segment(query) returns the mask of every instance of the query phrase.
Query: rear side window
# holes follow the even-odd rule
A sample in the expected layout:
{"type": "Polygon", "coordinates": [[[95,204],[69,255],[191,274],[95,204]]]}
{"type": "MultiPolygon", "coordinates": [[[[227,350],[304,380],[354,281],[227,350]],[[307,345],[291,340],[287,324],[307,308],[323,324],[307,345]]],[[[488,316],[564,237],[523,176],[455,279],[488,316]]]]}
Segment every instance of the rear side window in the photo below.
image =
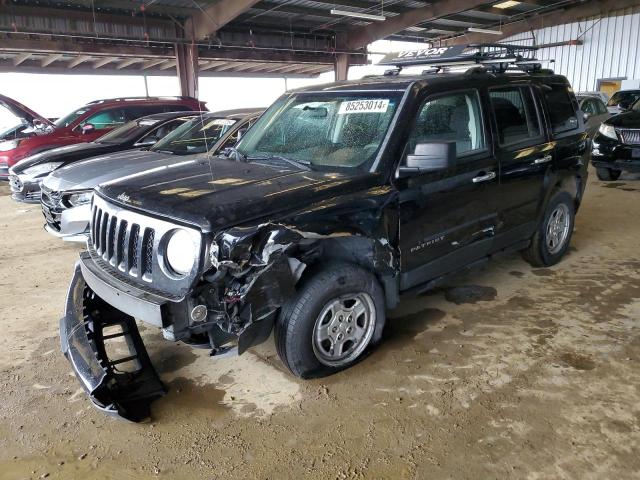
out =
{"type": "Polygon", "coordinates": [[[579,124],[575,109],[568,89],[566,85],[548,85],[549,88],[545,88],[545,94],[547,105],[549,112],[552,131],[556,134],[572,130],[578,128],[579,124]]]}
{"type": "Polygon", "coordinates": [[[427,100],[420,111],[417,121],[409,140],[409,152],[414,152],[416,144],[438,142],[455,142],[458,156],[484,149],[485,145],[484,132],[477,92],[462,92],[454,94],[445,95],[427,100]]]}
{"type": "Polygon", "coordinates": [[[499,143],[503,145],[509,145],[524,142],[541,137],[541,125],[531,90],[527,87],[512,87],[508,88],[491,90],[490,95],[493,113],[496,121],[499,143]]]}

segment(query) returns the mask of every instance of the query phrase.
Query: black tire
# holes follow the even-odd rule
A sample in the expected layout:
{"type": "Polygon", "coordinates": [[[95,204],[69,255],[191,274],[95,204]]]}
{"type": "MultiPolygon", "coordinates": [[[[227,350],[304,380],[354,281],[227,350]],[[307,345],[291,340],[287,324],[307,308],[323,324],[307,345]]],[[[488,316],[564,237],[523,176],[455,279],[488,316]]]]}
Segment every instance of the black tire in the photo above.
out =
{"type": "Polygon", "coordinates": [[[559,192],[553,196],[549,202],[544,215],[535,233],[532,238],[530,246],[523,252],[523,256],[533,267],[546,267],[554,265],[560,261],[568,249],[570,244],[575,222],[575,201],[573,197],[565,192],[559,192]],[[559,249],[556,245],[557,250],[553,250],[547,245],[548,233],[548,226],[552,215],[554,215],[558,208],[565,209],[566,215],[569,222],[568,231],[559,249]]]}
{"type": "Polygon", "coordinates": [[[618,179],[621,175],[621,171],[608,168],[596,168],[596,173],[599,180],[604,181],[614,181],[618,179]]]}
{"type": "Polygon", "coordinates": [[[374,275],[356,265],[344,263],[331,263],[306,279],[292,298],[283,306],[275,326],[274,336],[278,353],[285,366],[296,376],[303,378],[315,378],[327,376],[352,366],[367,355],[371,348],[380,342],[385,322],[385,303],[383,291],[374,275]],[[355,358],[342,365],[334,366],[323,363],[315,351],[314,340],[314,327],[320,314],[326,306],[336,299],[347,295],[367,293],[375,310],[375,318],[368,342],[364,347],[358,346],[357,350],[362,349],[355,358]]]}

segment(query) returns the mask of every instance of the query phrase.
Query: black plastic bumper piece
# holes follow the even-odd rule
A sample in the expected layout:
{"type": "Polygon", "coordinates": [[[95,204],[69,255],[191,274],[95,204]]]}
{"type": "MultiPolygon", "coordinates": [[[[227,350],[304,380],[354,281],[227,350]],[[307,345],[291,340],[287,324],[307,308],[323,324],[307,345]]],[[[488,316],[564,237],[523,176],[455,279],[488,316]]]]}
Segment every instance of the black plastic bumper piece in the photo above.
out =
{"type": "Polygon", "coordinates": [[[142,421],[150,416],[150,404],[165,394],[166,390],[159,378],[149,358],[140,335],[134,318],[116,309],[105,302],[88,287],[83,278],[79,264],[76,265],[66,302],[65,316],[60,320],[61,350],[72,365],[76,376],[96,407],[108,414],[136,422],[142,421]],[[111,349],[117,352],[117,358],[110,358],[111,349]],[[124,356],[118,352],[129,350],[124,356]]]}

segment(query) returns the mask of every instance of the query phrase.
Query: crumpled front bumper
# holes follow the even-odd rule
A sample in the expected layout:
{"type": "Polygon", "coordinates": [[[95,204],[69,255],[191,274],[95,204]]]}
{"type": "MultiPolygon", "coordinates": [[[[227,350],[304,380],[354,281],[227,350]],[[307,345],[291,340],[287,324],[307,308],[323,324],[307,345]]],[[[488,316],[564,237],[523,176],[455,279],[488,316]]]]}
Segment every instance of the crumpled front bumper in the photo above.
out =
{"type": "Polygon", "coordinates": [[[164,395],[166,391],[151,363],[141,338],[134,318],[112,307],[94,293],[85,282],[78,262],[76,266],[68,293],[64,317],[60,319],[60,330],[61,350],[70,362],[77,378],[95,406],[106,413],[132,421],[142,421],[150,416],[150,405],[152,401],[164,395]],[[107,343],[118,341],[129,351],[125,355],[118,354],[115,359],[110,355],[113,350],[107,343]]]}

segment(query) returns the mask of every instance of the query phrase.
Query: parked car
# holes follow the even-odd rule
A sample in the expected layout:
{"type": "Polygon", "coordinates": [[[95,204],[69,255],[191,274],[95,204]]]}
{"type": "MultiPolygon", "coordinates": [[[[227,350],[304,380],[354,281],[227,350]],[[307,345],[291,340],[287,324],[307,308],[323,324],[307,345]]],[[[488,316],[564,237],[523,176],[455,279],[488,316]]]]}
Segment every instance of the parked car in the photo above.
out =
{"type": "Polygon", "coordinates": [[[576,95],[580,108],[584,114],[585,127],[590,137],[593,137],[598,130],[603,121],[607,120],[611,116],[605,104],[598,97],[592,96],[576,95]]]}
{"type": "Polygon", "coordinates": [[[585,91],[576,93],[577,98],[578,97],[587,97],[585,96],[599,98],[605,105],[609,101],[610,97],[606,92],[598,91],[585,91]]]}
{"type": "MultiPolygon", "coordinates": [[[[42,135],[51,131],[54,127],[54,123],[49,119],[42,116],[15,100],[0,94],[0,106],[10,113],[15,119],[15,123],[8,128],[0,131],[0,142],[15,140],[25,138],[36,135],[42,135]]],[[[1,155],[2,149],[0,146],[0,161],[2,161],[1,155]]]]}
{"type": "Polygon", "coordinates": [[[94,191],[88,251],[81,254],[70,286],[65,315],[59,323],[63,349],[92,400],[103,410],[135,420],[148,416],[148,403],[165,392],[148,357],[134,319],[161,328],[165,339],[210,347],[214,356],[234,346],[240,354],[269,337],[273,328],[278,355],[292,374],[304,378],[326,376],[351,366],[382,339],[386,308],[396,307],[401,293],[421,293],[451,274],[506,251],[522,250],[534,266],[549,266],[559,262],[569,247],[575,217],[586,184],[589,140],[577,102],[565,77],[553,74],[496,73],[477,68],[467,73],[380,76],[302,89],[284,94],[223,158],[183,162],[102,184],[94,191]],[[123,374],[119,356],[109,357],[102,346],[103,328],[126,339],[132,351],[121,356],[133,367],[123,374]]]}
{"type": "Polygon", "coordinates": [[[92,142],[85,142],[56,148],[28,157],[9,169],[9,180],[13,198],[17,201],[28,203],[40,203],[41,184],[44,178],[56,169],[92,157],[127,150],[149,148],[172,131],[202,112],[186,112],[182,111],[157,114],[131,121],[110,131],[92,142]]]}
{"type": "Polygon", "coordinates": [[[86,241],[90,218],[90,201],[94,187],[102,183],[126,176],[136,175],[151,169],[165,169],[169,171],[175,163],[183,162],[197,155],[216,155],[225,149],[236,144],[238,140],[257,119],[264,110],[258,109],[245,109],[208,113],[196,118],[182,117],[186,122],[148,150],[133,150],[96,157],[59,168],[45,178],[42,185],[43,194],[41,200],[42,209],[46,222],[45,229],[54,236],[73,241],[86,241]]]}
{"type": "Polygon", "coordinates": [[[24,158],[60,146],[93,141],[115,127],[140,117],[158,113],[176,111],[197,111],[206,110],[205,104],[195,99],[187,97],[134,97],[94,101],[78,109],[59,119],[52,125],[46,126],[46,132],[0,142],[0,179],[8,180],[8,169],[24,158]]]}
{"type": "Polygon", "coordinates": [[[615,115],[623,112],[631,108],[631,107],[640,97],[640,90],[620,90],[612,95],[612,96],[607,103],[607,107],[610,113],[615,115]]]}
{"type": "Polygon", "coordinates": [[[597,177],[603,181],[617,180],[623,171],[634,172],[640,172],[640,99],[632,106],[630,110],[612,117],[604,122],[599,129],[593,140],[592,151],[592,163],[596,169],[597,177]]]}

